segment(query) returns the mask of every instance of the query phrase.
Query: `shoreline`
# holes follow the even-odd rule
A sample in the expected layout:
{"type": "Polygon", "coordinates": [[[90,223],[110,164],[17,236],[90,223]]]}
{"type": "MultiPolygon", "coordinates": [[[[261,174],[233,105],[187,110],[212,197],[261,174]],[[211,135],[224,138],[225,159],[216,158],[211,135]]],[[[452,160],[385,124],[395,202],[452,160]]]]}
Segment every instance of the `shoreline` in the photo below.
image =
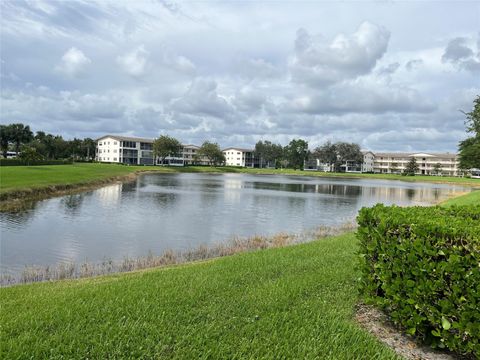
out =
{"type": "MultiPolygon", "coordinates": [[[[413,177],[397,178],[386,178],[380,174],[378,176],[367,174],[362,175],[312,172],[300,171],[298,173],[288,170],[284,172],[281,170],[272,171],[268,169],[251,169],[247,168],[218,170],[220,168],[192,168],[160,167],[157,169],[137,169],[126,174],[109,176],[101,179],[65,184],[58,184],[7,190],[0,193],[0,212],[18,212],[29,208],[35,202],[51,198],[79,193],[98,189],[104,186],[117,183],[127,183],[136,180],[140,175],[147,174],[176,174],[180,173],[223,174],[245,174],[275,176],[279,175],[286,176],[307,176],[323,178],[348,179],[372,179],[392,181],[402,181],[410,183],[421,183],[442,184],[456,186],[468,187],[474,190],[480,187],[480,183],[473,182],[455,182],[447,180],[431,179],[423,179],[418,180],[413,177]]],[[[469,192],[463,192],[452,196],[456,197],[469,192]]],[[[442,201],[448,201],[448,199],[442,201]]]]}
{"type": "Polygon", "coordinates": [[[286,247],[342,235],[354,232],[357,227],[355,222],[350,222],[337,226],[321,226],[298,233],[291,233],[281,232],[271,235],[257,235],[246,237],[232,237],[229,241],[213,243],[209,245],[201,244],[191,249],[183,250],[176,250],[168,249],[157,255],[150,252],[146,255],[131,257],[126,256],[121,260],[115,260],[107,258],[97,262],[64,262],[51,265],[39,265],[25,266],[22,272],[17,275],[0,274],[0,288],[25,285],[36,283],[67,280],[74,280],[129,273],[153,269],[161,269],[181,265],[187,265],[205,261],[210,261],[232,255],[273,248],[286,247]]]}

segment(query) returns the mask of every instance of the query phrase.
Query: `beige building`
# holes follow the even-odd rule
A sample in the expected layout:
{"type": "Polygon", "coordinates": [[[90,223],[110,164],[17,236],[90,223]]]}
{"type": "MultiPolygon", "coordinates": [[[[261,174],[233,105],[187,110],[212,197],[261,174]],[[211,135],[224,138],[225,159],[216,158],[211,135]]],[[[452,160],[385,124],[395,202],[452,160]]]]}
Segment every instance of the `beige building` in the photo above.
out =
{"type": "Polygon", "coordinates": [[[373,173],[401,173],[405,170],[408,163],[412,158],[415,158],[419,169],[416,174],[423,175],[436,175],[457,176],[459,175],[458,168],[459,162],[457,154],[447,153],[379,153],[374,153],[373,173]]]}

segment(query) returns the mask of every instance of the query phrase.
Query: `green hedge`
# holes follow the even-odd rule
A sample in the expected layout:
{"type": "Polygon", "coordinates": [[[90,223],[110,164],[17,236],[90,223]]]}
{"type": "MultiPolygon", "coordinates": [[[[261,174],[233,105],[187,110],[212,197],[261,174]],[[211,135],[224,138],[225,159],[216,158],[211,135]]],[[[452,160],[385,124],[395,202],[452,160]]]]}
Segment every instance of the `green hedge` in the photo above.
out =
{"type": "Polygon", "coordinates": [[[405,329],[407,333],[414,335],[437,348],[447,348],[458,353],[480,357],[480,205],[456,207],[415,207],[403,208],[378,205],[372,208],[363,208],[358,215],[359,228],[357,234],[360,241],[360,265],[361,271],[360,288],[367,301],[383,307],[396,324],[405,329]]]}
{"type": "Polygon", "coordinates": [[[27,161],[19,159],[7,159],[3,158],[1,159],[0,160],[0,166],[25,166],[46,165],[64,165],[71,164],[74,162],[71,160],[45,160],[27,161]]]}

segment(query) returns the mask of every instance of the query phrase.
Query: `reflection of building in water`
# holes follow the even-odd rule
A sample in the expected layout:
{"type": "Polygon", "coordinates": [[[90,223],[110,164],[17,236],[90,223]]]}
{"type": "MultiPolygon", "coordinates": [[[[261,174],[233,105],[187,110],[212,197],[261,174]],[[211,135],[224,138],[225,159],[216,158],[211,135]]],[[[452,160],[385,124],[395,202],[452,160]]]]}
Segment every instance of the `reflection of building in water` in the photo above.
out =
{"type": "Polygon", "coordinates": [[[224,193],[225,199],[230,201],[235,202],[240,200],[241,192],[243,181],[240,179],[235,178],[231,177],[226,177],[224,183],[224,187],[225,191],[224,193]]]}
{"type": "Polygon", "coordinates": [[[121,198],[123,183],[119,183],[117,184],[109,185],[95,190],[94,194],[97,196],[100,202],[104,206],[110,206],[115,205],[119,203],[121,198]]]}
{"type": "Polygon", "coordinates": [[[383,202],[388,199],[400,204],[412,203],[415,204],[425,204],[439,201],[442,193],[446,196],[455,192],[453,189],[445,190],[441,190],[437,188],[401,188],[379,187],[373,188],[372,186],[367,188],[363,188],[362,194],[365,198],[374,199],[379,202],[383,202]]]}

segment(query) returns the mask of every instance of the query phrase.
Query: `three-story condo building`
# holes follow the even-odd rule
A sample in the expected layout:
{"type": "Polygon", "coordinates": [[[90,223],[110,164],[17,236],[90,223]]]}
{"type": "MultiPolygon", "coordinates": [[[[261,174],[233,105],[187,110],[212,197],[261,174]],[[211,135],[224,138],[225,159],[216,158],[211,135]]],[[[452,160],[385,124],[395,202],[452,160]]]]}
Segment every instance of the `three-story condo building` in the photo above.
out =
{"type": "MultiPolygon", "coordinates": [[[[112,135],[105,135],[97,140],[96,155],[95,159],[100,162],[119,163],[133,165],[162,165],[162,159],[154,159],[153,150],[153,145],[154,139],[131,137],[112,135]]],[[[181,152],[174,156],[170,156],[165,159],[164,163],[170,165],[182,166],[187,165],[205,165],[209,163],[207,158],[197,155],[200,147],[192,144],[183,145],[181,152]]]]}

